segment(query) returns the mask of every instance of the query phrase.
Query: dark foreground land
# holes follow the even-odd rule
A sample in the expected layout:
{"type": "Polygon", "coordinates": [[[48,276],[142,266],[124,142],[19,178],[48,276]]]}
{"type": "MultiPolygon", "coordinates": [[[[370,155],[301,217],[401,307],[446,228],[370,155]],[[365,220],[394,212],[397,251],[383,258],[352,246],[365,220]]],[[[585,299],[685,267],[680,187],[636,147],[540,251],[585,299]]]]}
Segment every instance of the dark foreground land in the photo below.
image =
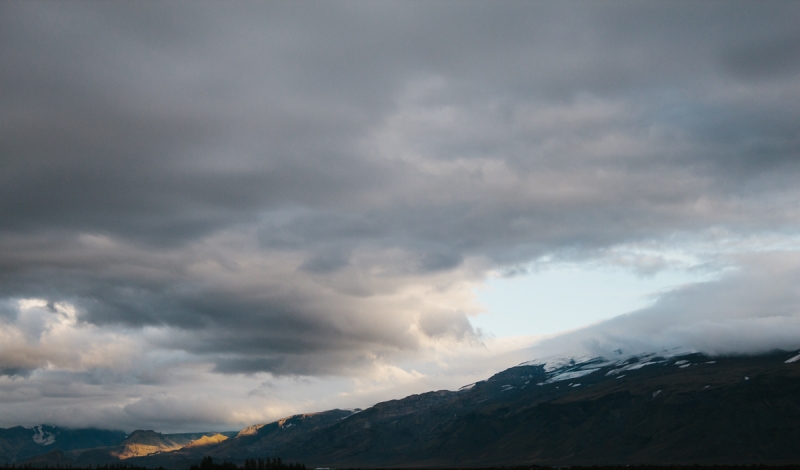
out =
{"type": "MultiPolygon", "coordinates": [[[[672,465],[668,466],[648,465],[586,466],[554,467],[533,465],[529,466],[477,467],[455,468],[416,468],[412,470],[556,470],[560,469],[581,470],[800,470],[800,464],[796,465],[672,465]]],[[[238,465],[228,462],[217,463],[204,459],[200,465],[193,465],[190,470],[249,470],[253,468],[260,470],[312,470],[301,464],[276,464],[267,459],[265,465],[261,462],[247,461],[242,465],[238,465]]],[[[119,464],[83,467],[38,467],[27,464],[17,466],[5,464],[5,469],[67,470],[165,470],[162,466],[157,469],[119,464]]],[[[386,468],[375,469],[325,468],[325,470],[409,470],[409,468],[398,469],[386,468]]]]}

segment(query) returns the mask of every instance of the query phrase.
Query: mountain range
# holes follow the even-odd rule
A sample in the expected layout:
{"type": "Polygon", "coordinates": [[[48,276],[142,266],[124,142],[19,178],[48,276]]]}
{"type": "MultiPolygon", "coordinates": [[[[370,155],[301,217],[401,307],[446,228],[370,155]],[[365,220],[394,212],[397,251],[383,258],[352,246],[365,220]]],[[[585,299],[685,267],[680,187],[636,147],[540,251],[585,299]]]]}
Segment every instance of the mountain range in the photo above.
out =
{"type": "Polygon", "coordinates": [[[249,426],[237,433],[164,434],[141,430],[130,433],[93,429],[72,430],[48,426],[0,428],[0,462],[83,466],[125,462],[136,466],[187,468],[205,456],[236,462],[249,458],[277,457],[314,466],[339,467],[465,467],[521,465],[730,464],[800,464],[800,353],[780,351],[756,356],[711,357],[700,353],[661,352],[627,357],[570,358],[524,363],[456,391],[434,391],[377,404],[364,410],[336,410],[296,415],[269,423],[249,426]]]}

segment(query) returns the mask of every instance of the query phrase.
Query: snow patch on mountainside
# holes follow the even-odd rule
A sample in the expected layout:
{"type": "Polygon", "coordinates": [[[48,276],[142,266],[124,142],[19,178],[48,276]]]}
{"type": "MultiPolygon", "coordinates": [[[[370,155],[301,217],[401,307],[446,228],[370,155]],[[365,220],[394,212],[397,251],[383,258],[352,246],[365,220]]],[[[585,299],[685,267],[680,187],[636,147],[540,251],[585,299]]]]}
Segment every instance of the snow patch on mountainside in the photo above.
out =
{"type": "Polygon", "coordinates": [[[55,443],[56,435],[52,433],[45,431],[42,426],[33,426],[34,434],[32,438],[35,443],[40,445],[47,446],[55,443]]]}
{"type": "Polygon", "coordinates": [[[542,383],[547,384],[556,382],[560,381],[569,380],[581,377],[592,373],[600,369],[598,368],[589,368],[591,369],[578,370],[566,371],[557,373],[550,377],[542,383]]]}
{"type": "MultiPolygon", "coordinates": [[[[528,361],[520,365],[542,366],[546,373],[546,379],[536,385],[543,385],[561,381],[573,379],[588,375],[602,368],[613,367],[605,375],[622,377],[624,372],[636,370],[652,365],[669,363],[673,357],[691,353],[683,348],[674,348],[667,350],[663,350],[657,353],[653,352],[642,354],[625,356],[621,350],[613,351],[618,357],[610,359],[602,356],[591,357],[585,356],[563,357],[554,357],[528,361]]],[[[676,361],[676,365],[684,364],[689,361],[676,361]]]]}
{"type": "Polygon", "coordinates": [[[617,368],[611,370],[606,373],[606,376],[612,375],[616,375],[622,372],[626,371],[637,370],[642,368],[646,366],[661,363],[665,361],[647,361],[645,362],[638,362],[630,364],[617,368]]]}

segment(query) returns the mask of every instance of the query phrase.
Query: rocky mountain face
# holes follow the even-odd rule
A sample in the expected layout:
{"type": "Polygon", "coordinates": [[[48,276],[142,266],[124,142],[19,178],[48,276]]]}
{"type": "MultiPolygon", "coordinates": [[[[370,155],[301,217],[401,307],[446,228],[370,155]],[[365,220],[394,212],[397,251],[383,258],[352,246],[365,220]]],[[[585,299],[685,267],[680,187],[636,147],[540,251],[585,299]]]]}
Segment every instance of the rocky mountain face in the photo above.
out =
{"type": "MultiPolygon", "coordinates": [[[[633,357],[578,359],[522,364],[499,373],[489,379],[454,391],[431,392],[381,403],[364,410],[337,410],[292,416],[278,421],[248,427],[229,439],[196,436],[194,441],[180,442],[151,431],[134,433],[115,447],[54,455],[56,459],[72,458],[75,463],[100,462],[88,458],[98,452],[118,462],[123,449],[155,450],[147,455],[131,456],[124,462],[134,465],[186,468],[206,455],[230,461],[274,457],[323,467],[457,466],[640,464],[693,464],[800,463],[800,354],[783,352],[751,357],[709,357],[699,354],[664,353],[633,357]]],[[[26,430],[29,440],[48,452],[47,435],[26,430]]]]}

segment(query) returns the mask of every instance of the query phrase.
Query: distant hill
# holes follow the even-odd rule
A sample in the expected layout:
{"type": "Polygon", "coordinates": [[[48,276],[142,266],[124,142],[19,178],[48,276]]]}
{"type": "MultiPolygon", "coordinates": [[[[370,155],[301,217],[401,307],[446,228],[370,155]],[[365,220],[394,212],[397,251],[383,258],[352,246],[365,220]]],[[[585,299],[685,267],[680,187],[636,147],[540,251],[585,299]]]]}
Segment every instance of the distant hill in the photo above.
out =
{"type": "Polygon", "coordinates": [[[50,426],[37,426],[30,428],[18,426],[7,429],[0,428],[0,463],[24,461],[40,455],[55,451],[65,452],[119,445],[126,437],[126,433],[119,431],[114,431],[95,429],[68,429],[50,426]]]}
{"type": "MultiPolygon", "coordinates": [[[[149,431],[137,431],[113,447],[64,455],[79,463],[101,463],[99,456],[119,462],[128,448],[127,464],[156,467],[185,468],[207,456],[241,463],[245,458],[281,457],[287,462],[302,462],[311,467],[468,467],[530,464],[549,465],[707,464],[800,464],[800,353],[782,352],[750,357],[717,357],[663,352],[632,357],[568,359],[518,365],[458,391],[436,391],[380,403],[364,410],[337,410],[291,416],[275,422],[249,426],[234,436],[193,435],[181,439],[149,431]]],[[[46,434],[38,433],[39,449],[49,453],[46,434]]],[[[22,428],[13,428],[2,432],[19,433],[22,428]]],[[[63,457],[55,454],[47,458],[57,460],[63,457]]]]}
{"type": "Polygon", "coordinates": [[[236,433],[225,433],[226,435],[212,432],[206,433],[163,434],[150,430],[138,430],[133,432],[117,446],[111,447],[91,449],[74,456],[77,465],[102,465],[139,457],[144,457],[173,452],[186,448],[201,451],[210,446],[216,446],[236,433]]]}
{"type": "Polygon", "coordinates": [[[215,445],[237,434],[236,432],[217,433],[213,432],[199,433],[163,434],[152,431],[135,431],[129,435],[122,431],[116,431],[93,429],[70,429],[44,425],[27,428],[21,426],[5,429],[0,428],[0,464],[9,463],[30,463],[35,466],[95,465],[119,462],[128,458],[144,456],[181,449],[187,446],[201,448],[210,445],[215,445]]]}

